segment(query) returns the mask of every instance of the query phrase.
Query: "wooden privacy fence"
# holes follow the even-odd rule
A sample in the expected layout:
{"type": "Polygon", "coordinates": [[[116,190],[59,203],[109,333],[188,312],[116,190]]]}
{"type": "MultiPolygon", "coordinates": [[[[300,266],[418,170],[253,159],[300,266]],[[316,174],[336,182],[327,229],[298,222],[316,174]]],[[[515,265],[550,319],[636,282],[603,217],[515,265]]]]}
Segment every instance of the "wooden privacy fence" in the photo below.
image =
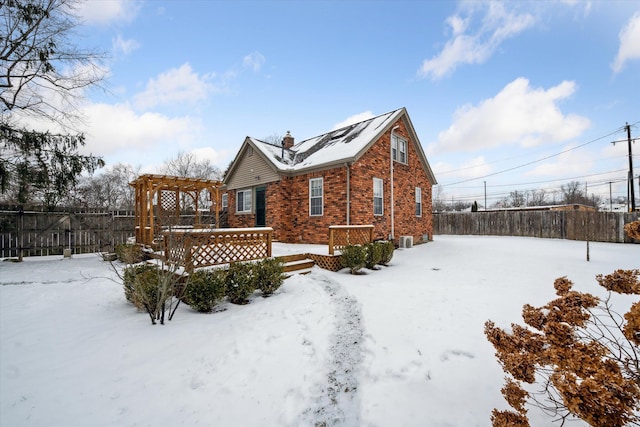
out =
{"type": "Polygon", "coordinates": [[[624,225],[640,219],[640,213],[572,211],[492,211],[494,212],[442,213],[433,215],[434,234],[516,236],[533,237],[620,243],[634,241],[624,234],[624,225]]]}
{"type": "Polygon", "coordinates": [[[336,250],[340,250],[349,245],[369,243],[373,241],[373,235],[374,225],[336,225],[329,227],[329,254],[333,256],[336,250]]]}
{"type": "Polygon", "coordinates": [[[75,254],[113,251],[115,245],[126,242],[128,237],[133,236],[134,220],[133,212],[125,211],[81,210],[71,210],[43,211],[0,208],[0,257],[19,257],[21,252],[23,256],[62,255],[65,248],[70,250],[75,254]]]}
{"type": "Polygon", "coordinates": [[[266,258],[272,256],[272,247],[273,229],[269,227],[260,227],[258,228],[230,229],[180,229],[163,232],[165,261],[185,267],[189,272],[195,268],[225,264],[242,261],[266,258]]]}

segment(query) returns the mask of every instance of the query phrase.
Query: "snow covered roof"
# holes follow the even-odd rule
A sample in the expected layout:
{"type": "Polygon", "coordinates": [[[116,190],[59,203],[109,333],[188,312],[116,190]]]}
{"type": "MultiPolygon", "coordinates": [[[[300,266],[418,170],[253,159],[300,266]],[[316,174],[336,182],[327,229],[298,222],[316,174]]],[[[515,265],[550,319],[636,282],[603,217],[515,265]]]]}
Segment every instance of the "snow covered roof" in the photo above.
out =
{"type": "Polygon", "coordinates": [[[280,172],[295,172],[354,160],[392,124],[400,117],[404,109],[399,109],[394,111],[302,141],[287,149],[253,138],[249,138],[253,145],[267,157],[280,172]]]}
{"type": "Polygon", "coordinates": [[[416,149],[433,184],[437,183],[416,134],[405,108],[401,108],[390,112],[304,140],[288,148],[251,137],[247,137],[228,173],[227,178],[233,174],[238,162],[236,162],[248,145],[261,153],[275,171],[286,174],[295,174],[310,170],[324,169],[355,161],[373,145],[383,133],[387,132],[400,118],[404,118],[408,131],[416,145],[416,149]]]}

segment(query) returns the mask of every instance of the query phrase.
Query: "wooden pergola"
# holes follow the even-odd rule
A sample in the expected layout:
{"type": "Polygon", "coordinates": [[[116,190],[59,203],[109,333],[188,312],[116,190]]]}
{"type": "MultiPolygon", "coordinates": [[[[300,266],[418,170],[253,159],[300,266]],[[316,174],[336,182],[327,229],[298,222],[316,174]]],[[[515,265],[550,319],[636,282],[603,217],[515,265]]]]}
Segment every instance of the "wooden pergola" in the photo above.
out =
{"type": "Polygon", "coordinates": [[[219,213],[220,197],[219,190],[223,185],[222,181],[152,174],[144,174],[129,184],[135,188],[135,204],[136,242],[146,245],[151,245],[154,240],[162,236],[162,231],[168,227],[180,225],[180,219],[185,207],[185,200],[190,200],[195,216],[192,226],[196,227],[201,226],[200,221],[199,199],[202,191],[208,191],[210,204],[209,209],[215,212],[216,227],[219,223],[219,213]]]}

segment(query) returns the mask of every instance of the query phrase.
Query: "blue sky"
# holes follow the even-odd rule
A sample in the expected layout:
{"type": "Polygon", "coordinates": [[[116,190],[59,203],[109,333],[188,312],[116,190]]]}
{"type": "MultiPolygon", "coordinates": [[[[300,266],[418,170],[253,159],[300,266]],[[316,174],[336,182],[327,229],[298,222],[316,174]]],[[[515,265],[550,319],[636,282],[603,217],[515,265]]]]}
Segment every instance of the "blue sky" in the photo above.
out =
{"type": "MultiPolygon", "coordinates": [[[[262,138],[291,131],[297,142],[324,133],[338,126],[406,107],[441,187],[441,198],[483,202],[486,181],[489,205],[516,190],[546,189],[549,193],[571,180],[584,182],[591,191],[608,197],[610,180],[614,195],[626,195],[627,143],[610,144],[627,136],[622,131],[626,121],[633,125],[632,136],[640,136],[640,1],[453,2],[449,1],[161,1],[87,0],[78,11],[86,23],[78,30],[77,43],[107,52],[108,91],[91,91],[83,108],[86,117],[87,149],[112,164],[123,162],[142,166],[144,172],[155,172],[158,166],[181,151],[197,153],[224,170],[247,135],[262,138]]],[[[640,170],[640,143],[633,144],[636,177],[640,170]]]]}

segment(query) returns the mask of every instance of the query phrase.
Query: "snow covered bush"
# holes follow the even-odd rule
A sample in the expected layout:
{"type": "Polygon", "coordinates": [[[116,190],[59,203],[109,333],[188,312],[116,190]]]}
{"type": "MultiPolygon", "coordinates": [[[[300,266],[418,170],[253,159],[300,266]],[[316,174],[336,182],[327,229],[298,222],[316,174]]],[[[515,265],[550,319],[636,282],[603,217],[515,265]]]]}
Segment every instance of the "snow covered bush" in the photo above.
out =
{"type": "Polygon", "coordinates": [[[368,269],[375,269],[382,259],[382,253],[383,249],[381,245],[377,243],[369,243],[365,245],[366,252],[365,263],[365,267],[368,269]]]}
{"type": "Polygon", "coordinates": [[[379,263],[382,265],[388,265],[393,257],[393,255],[395,248],[393,241],[379,241],[375,243],[381,246],[382,250],[381,259],[379,263]]]}
{"type": "Polygon", "coordinates": [[[623,317],[612,308],[612,292],[640,296],[640,270],[618,270],[607,276],[597,275],[596,280],[610,293],[604,301],[593,295],[572,290],[573,283],[565,277],[557,278],[554,284],[558,297],[539,309],[525,304],[522,315],[526,326],[512,324],[511,331],[503,330],[490,321],[485,323],[485,334],[496,350],[496,355],[503,369],[509,376],[502,390],[503,395],[514,411],[493,411],[491,419],[494,427],[511,426],[529,426],[526,403],[537,406],[562,423],[572,416],[585,421],[592,426],[640,425],[640,301],[635,302],[623,317]],[[526,391],[523,383],[539,385],[539,391],[526,391]]]}
{"type": "Polygon", "coordinates": [[[256,290],[254,268],[251,263],[236,262],[231,264],[226,275],[226,293],[230,302],[234,304],[248,304],[248,297],[256,290]]]}
{"type": "Polygon", "coordinates": [[[284,265],[281,259],[277,258],[266,258],[254,266],[255,279],[256,287],[262,291],[264,296],[272,295],[282,284],[284,280],[284,272],[283,267],[284,265]]]}
{"type": "Polygon", "coordinates": [[[219,269],[213,270],[203,270],[197,271],[189,275],[184,292],[183,300],[196,311],[201,312],[211,312],[213,308],[226,294],[226,271],[219,269]]]}
{"type": "Polygon", "coordinates": [[[158,322],[164,325],[165,315],[168,311],[168,320],[172,319],[179,305],[181,295],[175,293],[184,288],[179,286],[182,275],[177,273],[177,267],[163,264],[140,263],[126,266],[121,277],[123,281],[125,297],[139,309],[147,312],[153,325],[158,322]]]}
{"type": "Polygon", "coordinates": [[[149,295],[153,293],[153,289],[157,286],[158,280],[158,270],[156,266],[150,264],[142,263],[127,266],[124,270],[123,275],[123,281],[125,298],[140,310],[144,310],[145,295],[149,295]]]}
{"type": "Polygon", "coordinates": [[[367,252],[365,247],[360,245],[348,245],[342,249],[341,260],[343,267],[349,268],[351,274],[358,274],[361,268],[365,267],[366,262],[367,252]]]}
{"type": "Polygon", "coordinates": [[[115,248],[115,252],[118,260],[124,263],[129,264],[135,264],[140,262],[144,260],[144,253],[140,245],[132,244],[118,244],[115,248]]]}

